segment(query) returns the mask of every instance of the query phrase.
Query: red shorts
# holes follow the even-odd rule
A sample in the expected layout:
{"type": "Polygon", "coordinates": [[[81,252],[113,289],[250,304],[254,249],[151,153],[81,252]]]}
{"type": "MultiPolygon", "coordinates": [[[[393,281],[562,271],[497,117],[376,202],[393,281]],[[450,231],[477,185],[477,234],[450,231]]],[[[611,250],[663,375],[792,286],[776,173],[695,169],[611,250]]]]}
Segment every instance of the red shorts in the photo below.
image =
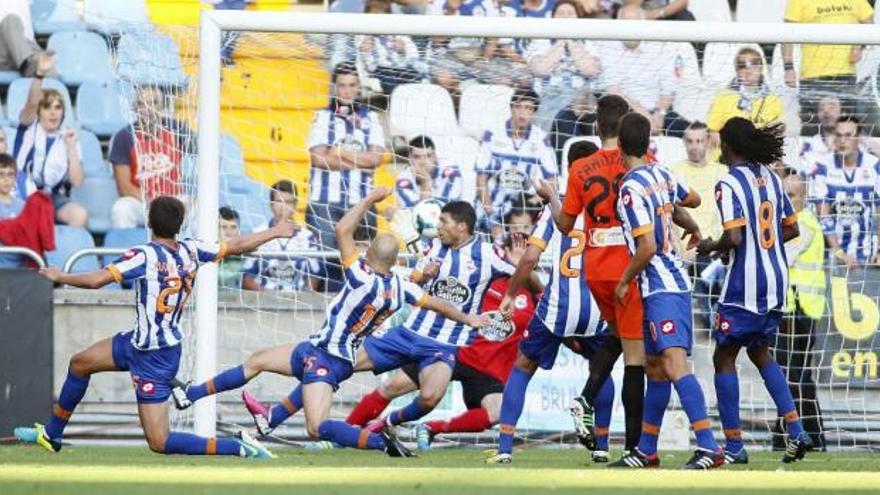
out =
{"type": "Polygon", "coordinates": [[[622,304],[616,301],[615,292],[617,281],[588,281],[590,290],[596,301],[604,320],[614,327],[616,333],[621,339],[636,340],[643,340],[643,307],[638,285],[634,279],[630,284],[630,288],[626,301],[622,304]]]}

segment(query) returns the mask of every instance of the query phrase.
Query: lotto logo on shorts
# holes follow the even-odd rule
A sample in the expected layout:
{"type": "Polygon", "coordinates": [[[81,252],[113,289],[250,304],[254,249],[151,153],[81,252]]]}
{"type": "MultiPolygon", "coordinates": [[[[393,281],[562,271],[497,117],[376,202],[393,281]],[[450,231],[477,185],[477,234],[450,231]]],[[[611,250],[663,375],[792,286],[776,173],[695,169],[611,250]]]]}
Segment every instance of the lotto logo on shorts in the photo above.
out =
{"type": "Polygon", "coordinates": [[[720,317],[720,315],[716,315],[716,329],[722,333],[726,334],[730,333],[731,329],[731,325],[729,321],[725,319],[720,317]]]}
{"type": "Polygon", "coordinates": [[[148,381],[144,381],[139,384],[139,388],[142,395],[155,395],[155,383],[148,381]]]}
{"type": "Polygon", "coordinates": [[[674,321],[670,320],[666,320],[661,322],[660,327],[662,333],[667,335],[674,334],[676,330],[674,321]]]}
{"type": "Polygon", "coordinates": [[[318,366],[315,372],[317,376],[322,377],[327,376],[329,372],[329,371],[326,367],[322,366],[318,366]]]}

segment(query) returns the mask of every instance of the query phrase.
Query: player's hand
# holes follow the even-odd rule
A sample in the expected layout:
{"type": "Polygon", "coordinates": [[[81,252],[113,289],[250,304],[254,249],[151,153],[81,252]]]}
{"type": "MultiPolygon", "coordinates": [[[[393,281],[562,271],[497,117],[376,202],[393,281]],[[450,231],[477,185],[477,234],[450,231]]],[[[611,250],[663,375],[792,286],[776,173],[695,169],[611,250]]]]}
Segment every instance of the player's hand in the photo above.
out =
{"type": "Polygon", "coordinates": [[[55,267],[46,267],[39,270],[40,275],[46,278],[54,283],[58,283],[60,279],[64,274],[64,272],[55,267]]]}
{"type": "Polygon", "coordinates": [[[290,219],[283,219],[273,225],[272,230],[275,238],[290,238],[299,230],[299,226],[290,219]]]}
{"type": "Polygon", "coordinates": [[[423,282],[434,279],[438,276],[440,267],[440,263],[436,261],[431,261],[426,265],[422,271],[422,280],[423,282]]]}
{"type": "Polygon", "coordinates": [[[623,284],[621,280],[615,289],[615,296],[617,300],[620,304],[624,304],[629,292],[630,288],[630,284],[623,284]]]}
{"type": "Polygon", "coordinates": [[[468,326],[475,328],[482,328],[491,325],[492,321],[488,315],[479,314],[481,315],[467,315],[468,326]]]}
{"type": "Polygon", "coordinates": [[[506,320],[511,320],[513,313],[514,299],[507,294],[505,294],[499,306],[498,311],[506,320]]]}
{"type": "Polygon", "coordinates": [[[546,201],[550,200],[552,196],[556,194],[555,188],[552,182],[545,180],[542,178],[536,178],[534,181],[534,187],[535,191],[542,199],[546,201]]]}
{"type": "Polygon", "coordinates": [[[694,231],[689,231],[685,230],[682,235],[681,240],[689,237],[686,247],[687,250],[691,250],[698,246],[698,245],[702,240],[701,232],[697,229],[694,231]]]}
{"type": "Polygon", "coordinates": [[[526,234],[518,232],[511,234],[511,247],[508,254],[508,259],[513,265],[517,265],[526,251],[528,244],[526,234]]]}
{"type": "Polygon", "coordinates": [[[383,186],[378,186],[371,191],[367,198],[371,203],[377,203],[383,200],[388,197],[391,193],[391,189],[387,187],[383,186]]]}
{"type": "Polygon", "coordinates": [[[696,247],[698,254],[703,255],[710,255],[714,251],[715,243],[711,236],[709,238],[703,239],[699,241],[696,247]]]}

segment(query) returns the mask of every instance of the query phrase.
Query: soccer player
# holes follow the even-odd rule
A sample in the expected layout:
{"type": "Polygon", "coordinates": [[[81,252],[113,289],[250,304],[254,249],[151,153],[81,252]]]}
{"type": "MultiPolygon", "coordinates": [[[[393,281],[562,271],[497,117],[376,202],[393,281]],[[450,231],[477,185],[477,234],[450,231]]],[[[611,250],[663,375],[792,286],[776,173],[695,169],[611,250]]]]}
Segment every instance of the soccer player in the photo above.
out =
{"type": "MultiPolygon", "coordinates": [[[[524,338],[520,343],[516,361],[505,386],[501,410],[499,444],[497,452],[487,458],[485,463],[512,463],[512,450],[515,427],[523,409],[528,384],[538,367],[549,370],[554,366],[560,344],[564,343],[589,360],[605,338],[604,325],[601,321],[599,311],[583,275],[585,238],[582,219],[578,219],[573,230],[567,235],[562,235],[555,227],[552,214],[547,210],[529,240],[529,247],[520,261],[500,308],[503,313],[510,314],[516,292],[537,265],[544,250],[549,248],[555,262],[547,285],[524,338]]],[[[598,413],[597,423],[605,430],[596,435],[600,444],[592,446],[594,462],[608,462],[607,428],[609,424],[614,393],[612,380],[607,379],[596,401],[598,413]]],[[[549,182],[541,181],[536,186],[537,192],[549,202],[551,210],[562,208],[558,197],[549,182]]]]}
{"type": "MultiPolygon", "coordinates": [[[[354,241],[354,232],[369,209],[392,193],[389,188],[378,187],[354,206],[336,225],[335,232],[345,272],[346,285],[328,306],[324,326],[307,340],[298,344],[288,344],[256,351],[243,364],[224,371],[204,383],[187,387],[183,398],[174,393],[178,408],[185,408],[201,398],[224,391],[239,388],[264,371],[296,377],[301,383],[277,408],[285,410],[292,408],[304,410],[308,434],[311,438],[335,442],[343,446],[384,451],[392,457],[410,456],[409,452],[389,431],[371,432],[337,420],[328,419],[333,394],[340,384],[355,372],[373,369],[373,361],[359,348],[364,338],[406,303],[418,306],[427,312],[434,311],[458,325],[482,326],[484,319],[476,315],[466,315],[450,304],[427,295],[416,285],[405,281],[391,269],[397,263],[398,245],[396,237],[390,234],[379,234],[373,240],[364,257],[360,257],[354,241]]],[[[272,430],[272,415],[269,411],[246,403],[261,433],[272,430]]]]}
{"type": "Polygon", "coordinates": [[[596,301],[603,320],[608,324],[614,336],[607,338],[591,360],[591,372],[581,395],[572,401],[571,412],[579,439],[586,447],[594,443],[594,411],[597,397],[621,352],[624,354],[624,376],[621,396],[625,411],[626,437],[625,450],[633,450],[639,441],[644,393],[644,347],[642,339],[642,303],[634,281],[625,301],[620,302],[615,298],[614,291],[630,258],[616,210],[617,193],[620,181],[626,172],[621,154],[617,146],[619,121],[630,110],[626,100],[618,95],[608,94],[599,99],[597,106],[597,124],[602,143],[602,149],[590,156],[576,161],[571,165],[565,198],[560,210],[552,210],[555,222],[561,234],[567,236],[574,228],[578,217],[583,215],[584,249],[584,273],[591,292],[596,301]]]}
{"type": "MultiPolygon", "coordinates": [[[[495,335],[490,339],[479,334],[471,345],[459,348],[451,380],[461,382],[463,399],[468,411],[444,421],[430,421],[419,424],[415,431],[419,449],[429,448],[436,435],[444,433],[467,432],[478,432],[488,429],[497,422],[501,405],[501,394],[516,357],[516,348],[535,309],[535,300],[526,290],[520,289],[516,294],[512,317],[508,319],[497,318],[492,329],[495,335]]],[[[346,421],[351,424],[364,425],[381,414],[391,400],[419,388],[418,367],[412,363],[405,366],[389,380],[362,399],[350,413],[346,421]]],[[[510,277],[502,277],[493,281],[486,292],[481,308],[482,314],[497,310],[509,286],[510,277]]],[[[515,265],[519,260],[526,248],[525,236],[515,234],[507,237],[504,246],[506,260],[515,265]]]]}
{"type": "MultiPolygon", "coordinates": [[[[672,219],[677,205],[692,208],[700,205],[699,195],[685,186],[666,169],[644,158],[650,145],[651,122],[641,114],[629,113],[620,121],[619,144],[628,170],[622,181],[617,208],[618,215],[623,221],[624,234],[632,257],[615,291],[618,301],[626,300],[633,280],[637,280],[644,306],[644,340],[647,357],[646,372],[648,377],[641,436],[639,446],[609,467],[636,468],[659,467],[660,461],[657,451],[658,436],[673,383],[696,436],[698,448],[684,469],[711,469],[724,464],[724,456],[709,427],[705,398],[698,381],[690,371],[688,360],[692,346],[692,320],[691,285],[688,272],[673,246],[672,219]]],[[[689,222],[692,235],[689,244],[692,248],[699,240],[698,229],[694,221],[688,216],[679,222],[689,222]]]]}
{"type": "MultiPolygon", "coordinates": [[[[371,336],[364,341],[364,348],[374,366],[374,373],[383,373],[413,362],[418,366],[419,395],[408,405],[401,409],[393,411],[380,421],[376,421],[370,428],[375,429],[416,420],[429,413],[443,397],[455,367],[457,348],[473,343],[477,332],[440,314],[433,313],[421,308],[412,313],[403,325],[390,328],[382,337],[371,336]]],[[[514,267],[500,257],[494,246],[481,240],[474,235],[476,213],[472,205],[463,201],[453,201],[443,206],[438,229],[438,236],[411,276],[412,280],[425,284],[430,294],[453,304],[469,315],[476,315],[491,283],[496,279],[513,275],[514,267]]],[[[533,294],[541,291],[543,286],[536,276],[531,277],[525,287],[533,294]]]]}
{"type": "Polygon", "coordinates": [[[721,215],[724,231],[718,240],[708,238],[700,242],[697,252],[731,256],[721,296],[713,334],[717,344],[714,355],[715,383],[719,411],[727,442],[724,449],[727,462],[737,464],[748,463],[748,457],[742,442],[739,411],[739,386],[736,368],[736,359],[742,346],[746,348],[748,356],[758,369],[775,404],[779,415],[784,418],[788,434],[787,447],[781,461],[788,463],[802,459],[811,445],[810,437],[803,429],[784,374],[769,351],[782,318],[788,286],[788,267],[783,243],[798,236],[797,216],[778,176],[766,166],[783,157],[783,130],[781,124],[758,128],[743,118],[731,118],[720,131],[722,160],[731,167],[729,173],[720,180],[715,190],[716,202],[721,215]]]}
{"type": "Polygon", "coordinates": [[[54,282],[82,288],[97,289],[114,282],[134,281],[138,315],[134,329],[99,341],[71,358],[67,376],[47,425],[35,424],[36,442],[51,452],[61,451],[63,431],[75,408],[85,395],[91,375],[102,372],[129,371],[134,384],[140,419],[149,448],[158,454],[225,455],[266,458],[275,456],[244,432],[237,434],[235,438],[206,438],[187,433],[169,431],[167,399],[171,393],[171,384],[179,365],[183,335],[179,323],[182,311],[192,289],[196,271],[205,263],[220,261],[226,256],[248,252],[273,239],[290,237],[294,233],[292,223],[285,221],[261,232],[234,238],[227,243],[211,244],[191,239],[176,240],[177,235],[185,217],[185,206],[177,198],[162,196],[151,201],[148,216],[148,225],[152,232],[151,243],[133,247],[103,270],[80,274],[67,274],[55,268],[44,268],[39,273],[54,282]]]}

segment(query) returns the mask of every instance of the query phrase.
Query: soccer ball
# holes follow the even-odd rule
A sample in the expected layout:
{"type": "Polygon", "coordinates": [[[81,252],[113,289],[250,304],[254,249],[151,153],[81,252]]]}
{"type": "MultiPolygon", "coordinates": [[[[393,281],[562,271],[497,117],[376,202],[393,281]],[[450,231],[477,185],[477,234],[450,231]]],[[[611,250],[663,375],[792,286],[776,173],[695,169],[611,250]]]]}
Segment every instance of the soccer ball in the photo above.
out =
{"type": "Polygon", "coordinates": [[[437,237],[437,229],[442,208],[444,203],[436,199],[427,199],[418,203],[412,207],[412,218],[413,226],[420,236],[424,238],[432,239],[437,237]]]}

